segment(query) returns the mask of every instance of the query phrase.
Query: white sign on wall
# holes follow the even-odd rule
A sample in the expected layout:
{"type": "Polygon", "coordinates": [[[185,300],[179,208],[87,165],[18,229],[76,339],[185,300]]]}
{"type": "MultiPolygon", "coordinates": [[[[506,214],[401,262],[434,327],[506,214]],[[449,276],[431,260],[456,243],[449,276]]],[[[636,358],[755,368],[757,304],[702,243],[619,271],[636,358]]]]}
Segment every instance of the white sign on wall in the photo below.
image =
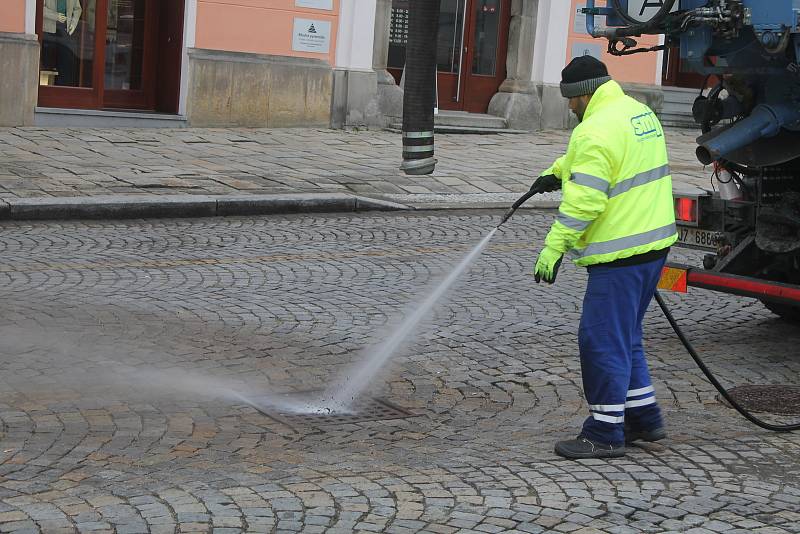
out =
{"type": "Polygon", "coordinates": [[[571,58],[573,59],[577,57],[589,55],[599,60],[602,60],[602,48],[600,45],[592,43],[577,42],[572,45],[571,52],[571,58]]]}
{"type": "MultiPolygon", "coordinates": [[[[628,0],[628,14],[637,20],[642,21],[648,21],[657,14],[660,9],[664,6],[664,0],[628,0]]],[[[672,9],[672,12],[678,11],[679,7],[680,1],[676,1],[672,9]]]]}
{"type": "Polygon", "coordinates": [[[333,10],[333,0],[295,0],[295,6],[298,7],[328,10],[333,10]]]}
{"type": "Polygon", "coordinates": [[[331,36],[331,22],[327,21],[315,20],[299,18],[294,18],[294,24],[292,46],[292,50],[302,52],[329,53],[331,36]]]}

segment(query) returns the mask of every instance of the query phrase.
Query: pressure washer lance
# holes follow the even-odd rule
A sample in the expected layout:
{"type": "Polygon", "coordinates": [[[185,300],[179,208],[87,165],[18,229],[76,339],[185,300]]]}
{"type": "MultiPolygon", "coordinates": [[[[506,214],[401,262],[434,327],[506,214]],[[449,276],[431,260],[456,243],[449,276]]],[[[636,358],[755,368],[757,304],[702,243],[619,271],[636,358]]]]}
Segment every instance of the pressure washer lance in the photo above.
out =
{"type": "Polygon", "coordinates": [[[509,220],[512,215],[529,199],[533,196],[545,192],[534,184],[527,193],[518,199],[504,215],[500,222],[497,226],[498,229],[509,220]]]}
{"type": "MultiPolygon", "coordinates": [[[[678,324],[658,291],[656,291],[654,297],[670,325],[689,354],[703,373],[724,399],[747,420],[764,429],[779,432],[789,432],[800,430],[800,423],[784,425],[777,425],[766,422],[756,417],[737,402],[721,384],[702,360],[678,324]]],[[[523,204],[534,195],[544,192],[534,184],[528,192],[518,199],[504,215],[497,227],[500,228],[517,210],[523,204]]]]}

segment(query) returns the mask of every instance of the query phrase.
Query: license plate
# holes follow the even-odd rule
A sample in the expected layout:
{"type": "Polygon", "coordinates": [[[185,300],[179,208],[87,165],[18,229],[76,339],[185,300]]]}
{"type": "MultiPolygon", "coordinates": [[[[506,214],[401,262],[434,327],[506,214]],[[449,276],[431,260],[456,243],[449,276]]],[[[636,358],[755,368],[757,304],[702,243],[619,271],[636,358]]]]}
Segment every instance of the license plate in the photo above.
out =
{"type": "Polygon", "coordinates": [[[693,228],[684,227],[678,226],[678,242],[682,245],[693,248],[717,251],[721,237],[721,233],[717,232],[693,228]]]}

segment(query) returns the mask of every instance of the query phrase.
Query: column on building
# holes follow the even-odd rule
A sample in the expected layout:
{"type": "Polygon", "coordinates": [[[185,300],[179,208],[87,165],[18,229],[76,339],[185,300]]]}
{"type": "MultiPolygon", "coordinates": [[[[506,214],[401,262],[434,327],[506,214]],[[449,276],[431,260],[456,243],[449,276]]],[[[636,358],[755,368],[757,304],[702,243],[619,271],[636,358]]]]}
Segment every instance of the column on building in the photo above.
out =
{"type": "Polygon", "coordinates": [[[512,0],[506,66],[506,79],[501,85],[498,92],[492,99],[487,113],[505,118],[509,129],[536,130],[541,129],[542,104],[536,83],[533,78],[534,54],[537,44],[537,22],[540,17],[541,4],[546,4],[548,0],[512,0]]]}
{"type": "Polygon", "coordinates": [[[392,0],[340,0],[339,37],[337,41],[334,76],[334,89],[331,126],[339,128],[362,126],[385,127],[402,116],[402,92],[387,69],[390,27],[392,11],[392,0]]]}
{"type": "Polygon", "coordinates": [[[0,84],[0,126],[22,126],[33,125],[38,88],[39,43],[35,31],[35,0],[3,0],[0,4],[0,72],[3,78],[0,84]]]}
{"type": "Polygon", "coordinates": [[[562,129],[570,126],[570,115],[567,101],[561,96],[560,89],[561,72],[566,64],[572,2],[565,0],[540,0],[539,11],[533,61],[533,78],[540,90],[542,107],[541,126],[545,129],[562,129]]]}
{"type": "Polygon", "coordinates": [[[338,36],[335,57],[333,98],[331,122],[333,127],[339,128],[353,126],[384,126],[378,100],[378,76],[373,67],[376,30],[376,25],[379,21],[378,13],[382,0],[340,0],[340,10],[338,36]]]}
{"type": "Polygon", "coordinates": [[[402,121],[403,109],[403,91],[397,84],[394,77],[387,70],[389,57],[390,31],[392,20],[392,0],[374,0],[376,5],[373,48],[373,62],[372,67],[376,74],[378,86],[378,106],[385,126],[402,121]]]}

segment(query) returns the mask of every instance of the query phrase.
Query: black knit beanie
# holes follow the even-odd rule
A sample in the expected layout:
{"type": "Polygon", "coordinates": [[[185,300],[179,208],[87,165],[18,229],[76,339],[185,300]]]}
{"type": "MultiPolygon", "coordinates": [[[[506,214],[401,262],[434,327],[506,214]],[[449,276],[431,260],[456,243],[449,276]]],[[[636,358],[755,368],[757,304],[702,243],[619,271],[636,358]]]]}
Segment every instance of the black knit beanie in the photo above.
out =
{"type": "Polygon", "coordinates": [[[586,55],[574,58],[562,71],[562,80],[560,86],[562,95],[566,98],[571,98],[594,93],[600,86],[612,79],[609,75],[605,64],[592,56],[586,55]]]}

